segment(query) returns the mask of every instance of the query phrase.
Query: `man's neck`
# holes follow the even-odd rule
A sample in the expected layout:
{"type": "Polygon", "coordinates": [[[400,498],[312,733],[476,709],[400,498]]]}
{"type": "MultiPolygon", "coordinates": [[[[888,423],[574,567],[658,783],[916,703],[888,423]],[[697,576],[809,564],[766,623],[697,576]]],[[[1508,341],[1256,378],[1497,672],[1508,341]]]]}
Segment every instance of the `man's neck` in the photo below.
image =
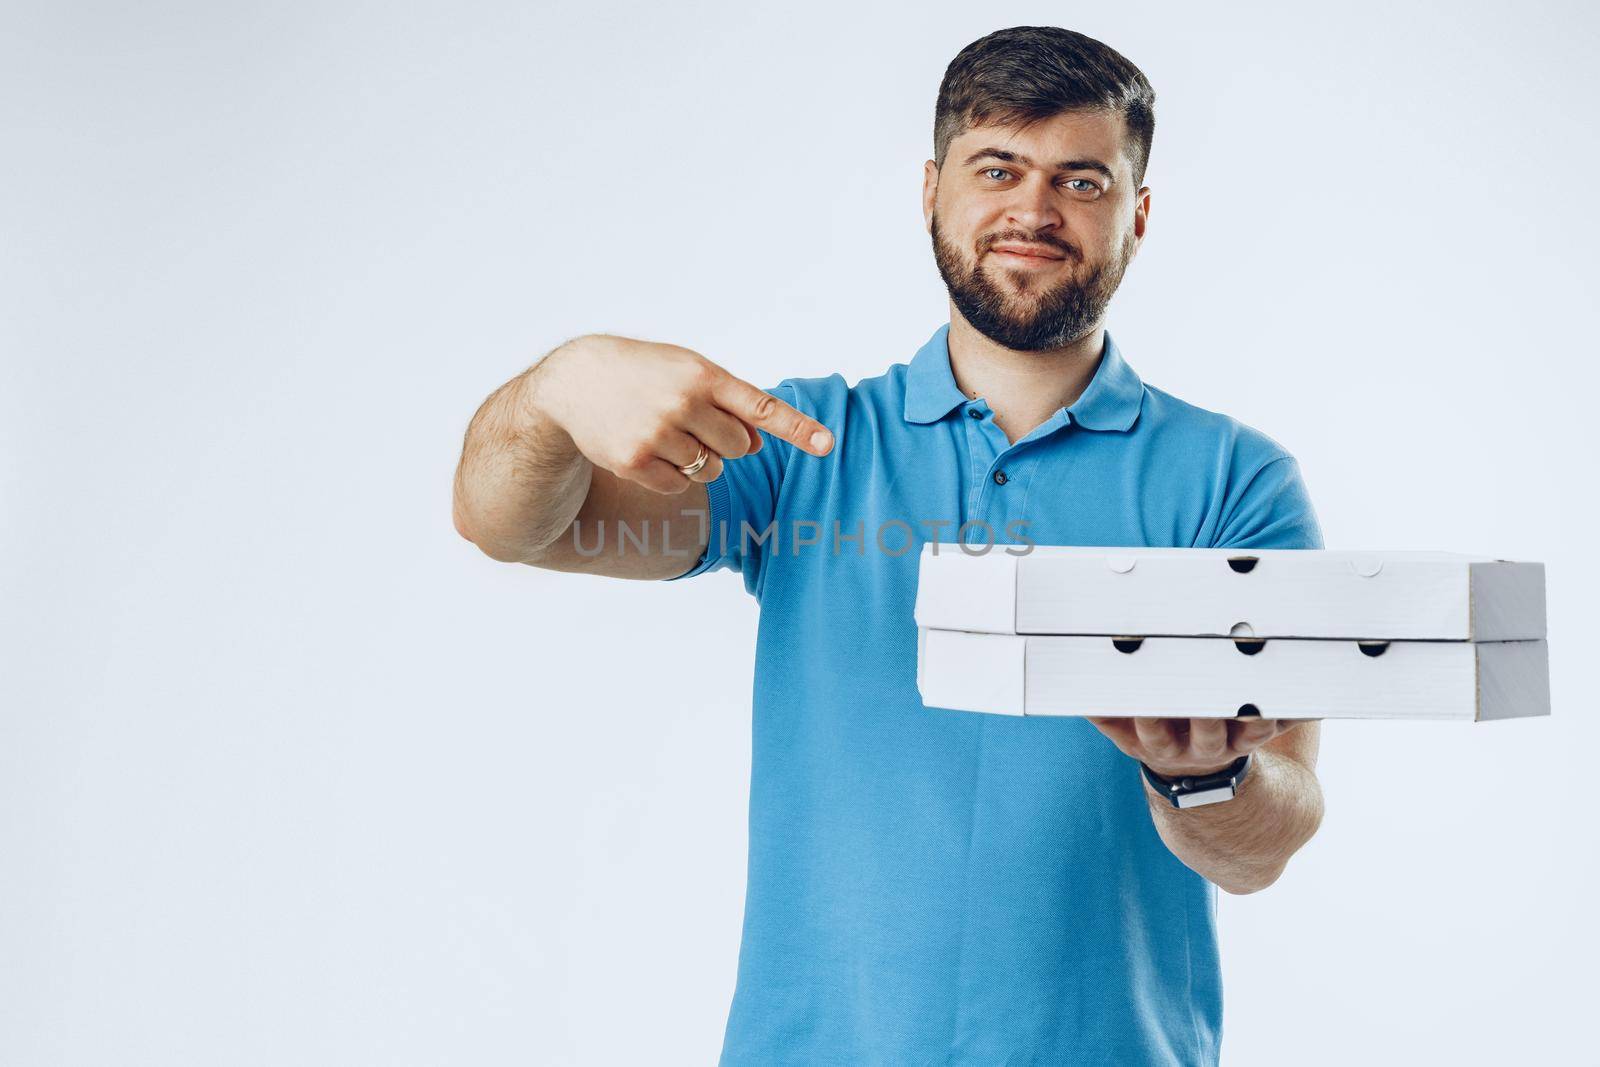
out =
{"type": "Polygon", "coordinates": [[[1060,349],[1021,352],[1003,347],[976,331],[952,306],[948,340],[951,369],[959,388],[968,399],[983,397],[994,412],[996,423],[1014,444],[1061,408],[1074,402],[1093,379],[1104,343],[1104,327],[1098,327],[1078,342],[1060,349]]]}

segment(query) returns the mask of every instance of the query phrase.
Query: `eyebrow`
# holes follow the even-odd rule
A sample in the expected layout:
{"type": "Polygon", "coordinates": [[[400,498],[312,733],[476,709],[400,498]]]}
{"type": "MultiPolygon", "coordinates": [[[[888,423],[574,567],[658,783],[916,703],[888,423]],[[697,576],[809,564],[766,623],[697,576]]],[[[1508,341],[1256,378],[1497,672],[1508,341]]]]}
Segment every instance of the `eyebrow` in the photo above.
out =
{"type": "MultiPolygon", "coordinates": [[[[993,158],[1003,162],[1020,164],[1024,166],[1034,166],[1033,161],[1026,156],[996,147],[987,147],[978,150],[964,160],[962,166],[968,166],[985,158],[993,158]]],[[[1053,168],[1057,171],[1089,170],[1100,173],[1109,182],[1114,181],[1114,174],[1106,164],[1096,159],[1081,159],[1056,162],[1053,168]]]]}

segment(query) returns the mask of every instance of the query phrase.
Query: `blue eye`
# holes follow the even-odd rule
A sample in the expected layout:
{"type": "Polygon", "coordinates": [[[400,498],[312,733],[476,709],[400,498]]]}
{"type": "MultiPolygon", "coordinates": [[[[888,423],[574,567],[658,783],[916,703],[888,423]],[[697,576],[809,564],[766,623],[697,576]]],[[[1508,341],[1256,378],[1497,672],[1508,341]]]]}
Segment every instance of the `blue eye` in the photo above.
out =
{"type": "MultiPolygon", "coordinates": [[[[1089,179],[1078,178],[1067,180],[1066,185],[1070,187],[1082,182],[1082,186],[1074,188],[1075,192],[1096,193],[1101,191],[1098,184],[1089,179]]],[[[981,170],[980,174],[987,178],[991,176],[998,175],[994,180],[1003,180],[1012,176],[1006,169],[998,167],[992,167],[981,170]]]]}

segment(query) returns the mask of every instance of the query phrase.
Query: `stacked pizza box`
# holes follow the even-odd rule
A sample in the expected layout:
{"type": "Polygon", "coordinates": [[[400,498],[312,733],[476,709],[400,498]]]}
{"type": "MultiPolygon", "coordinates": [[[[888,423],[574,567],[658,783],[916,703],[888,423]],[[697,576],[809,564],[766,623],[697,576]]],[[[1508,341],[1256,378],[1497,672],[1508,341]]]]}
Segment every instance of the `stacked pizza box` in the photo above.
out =
{"type": "Polygon", "coordinates": [[[1141,548],[932,544],[923,545],[915,607],[918,630],[917,683],[926,707],[1026,715],[1428,719],[1487,720],[1550,714],[1544,564],[1446,552],[1141,548]]]}

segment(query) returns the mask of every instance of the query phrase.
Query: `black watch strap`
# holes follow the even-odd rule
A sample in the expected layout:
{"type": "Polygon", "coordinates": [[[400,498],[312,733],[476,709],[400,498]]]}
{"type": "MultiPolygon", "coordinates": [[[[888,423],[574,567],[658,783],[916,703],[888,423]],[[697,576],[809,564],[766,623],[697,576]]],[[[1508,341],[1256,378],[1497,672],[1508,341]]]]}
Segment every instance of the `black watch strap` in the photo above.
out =
{"type": "Polygon", "coordinates": [[[1233,799],[1249,767],[1251,755],[1247,753],[1234,761],[1229,766],[1210,774],[1169,778],[1158,774],[1141,761],[1140,766],[1145,779],[1175,807],[1186,808],[1233,799]]]}

